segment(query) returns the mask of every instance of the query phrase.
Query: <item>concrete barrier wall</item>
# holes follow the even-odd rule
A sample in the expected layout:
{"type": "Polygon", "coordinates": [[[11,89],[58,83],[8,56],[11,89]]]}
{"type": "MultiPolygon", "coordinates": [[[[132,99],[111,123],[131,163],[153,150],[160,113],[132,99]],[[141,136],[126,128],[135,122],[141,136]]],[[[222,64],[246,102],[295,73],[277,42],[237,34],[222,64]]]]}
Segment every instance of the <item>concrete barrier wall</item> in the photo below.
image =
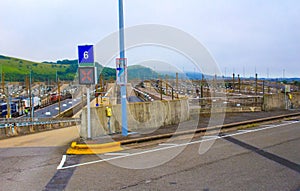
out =
{"type": "Polygon", "coordinates": [[[215,113],[230,113],[247,112],[257,112],[262,111],[261,107],[252,107],[248,106],[250,107],[228,107],[210,108],[194,108],[190,109],[190,116],[194,118],[196,117],[197,118],[199,114],[205,114],[214,112],[215,113]]]}
{"type": "Polygon", "coordinates": [[[284,93],[275,94],[267,95],[264,96],[263,110],[266,111],[274,110],[279,109],[284,109],[286,108],[285,97],[288,105],[288,108],[293,108],[295,109],[300,108],[300,93],[298,92],[293,92],[292,94],[291,92],[292,98],[291,102],[288,98],[288,96],[284,96],[284,93]]]}
{"type": "Polygon", "coordinates": [[[293,98],[292,98],[291,102],[293,106],[293,108],[300,108],[300,92],[294,92],[296,93],[292,93],[293,98]]]}
{"type": "Polygon", "coordinates": [[[281,94],[276,94],[266,95],[264,96],[263,109],[264,111],[268,111],[276,109],[284,109],[285,107],[284,99],[284,95],[283,93],[281,94]]]}
{"type": "MultiPolygon", "coordinates": [[[[178,124],[189,119],[189,107],[187,98],[181,100],[159,101],[149,102],[133,103],[127,104],[128,124],[128,130],[133,131],[154,128],[158,128],[167,125],[178,124]]],[[[106,107],[91,107],[91,120],[92,138],[98,137],[109,133],[108,124],[108,117],[106,117],[106,107]]],[[[121,124],[122,120],[121,111],[121,104],[111,106],[112,110],[112,116],[110,119],[111,132],[116,133],[121,132],[121,124]]],[[[81,125],[80,136],[87,139],[87,110],[88,109],[84,108],[82,113],[81,120],[81,125]]]]}
{"type": "Polygon", "coordinates": [[[58,123],[54,123],[35,125],[30,125],[32,124],[24,125],[20,125],[17,123],[9,123],[5,126],[7,127],[0,128],[0,139],[2,139],[10,137],[25,135],[40,132],[55,129],[73,126],[78,124],[75,122],[56,122],[58,123]]]}

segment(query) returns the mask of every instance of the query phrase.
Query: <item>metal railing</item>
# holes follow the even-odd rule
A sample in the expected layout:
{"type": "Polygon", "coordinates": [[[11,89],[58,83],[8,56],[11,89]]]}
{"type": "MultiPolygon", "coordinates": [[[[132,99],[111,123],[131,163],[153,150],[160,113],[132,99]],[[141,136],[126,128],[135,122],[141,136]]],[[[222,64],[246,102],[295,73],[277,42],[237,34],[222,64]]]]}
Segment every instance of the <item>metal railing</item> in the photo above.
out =
{"type": "Polygon", "coordinates": [[[50,118],[32,118],[34,119],[29,118],[15,119],[11,118],[13,119],[1,119],[0,122],[0,128],[4,128],[12,126],[22,127],[27,126],[31,126],[46,125],[53,124],[74,123],[79,124],[81,121],[81,119],[77,118],[65,118],[60,119],[50,118]]]}
{"type": "Polygon", "coordinates": [[[189,104],[191,108],[198,108],[209,109],[213,107],[215,108],[219,108],[232,107],[230,108],[237,107],[261,107],[263,103],[263,96],[248,96],[242,95],[244,96],[232,96],[216,97],[196,98],[189,98],[189,104]]]}

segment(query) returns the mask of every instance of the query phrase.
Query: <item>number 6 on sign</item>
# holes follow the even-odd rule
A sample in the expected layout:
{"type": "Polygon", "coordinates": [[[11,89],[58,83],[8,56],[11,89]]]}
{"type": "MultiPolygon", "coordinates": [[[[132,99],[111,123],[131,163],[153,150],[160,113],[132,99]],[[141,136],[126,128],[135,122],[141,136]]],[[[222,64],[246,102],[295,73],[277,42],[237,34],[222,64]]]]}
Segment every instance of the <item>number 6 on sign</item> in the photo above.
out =
{"type": "Polygon", "coordinates": [[[84,59],[88,59],[89,58],[88,51],[85,51],[84,54],[84,59]]]}
{"type": "Polygon", "coordinates": [[[78,54],[79,58],[78,63],[79,63],[79,67],[84,66],[94,66],[94,58],[93,45],[80,45],[82,46],[78,46],[78,54]]]}

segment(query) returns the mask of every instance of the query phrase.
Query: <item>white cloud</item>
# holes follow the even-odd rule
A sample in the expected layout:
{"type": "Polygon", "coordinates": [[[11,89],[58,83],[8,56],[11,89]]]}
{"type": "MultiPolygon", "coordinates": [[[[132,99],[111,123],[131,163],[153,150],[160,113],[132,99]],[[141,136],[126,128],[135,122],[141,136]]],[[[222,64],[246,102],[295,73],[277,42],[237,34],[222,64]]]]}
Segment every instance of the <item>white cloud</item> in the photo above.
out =
{"type": "MultiPolygon", "coordinates": [[[[149,23],[161,24],[174,26],[191,34],[206,46],[215,57],[221,68],[227,68],[228,72],[234,68],[236,72],[242,73],[243,68],[247,68],[248,75],[254,71],[256,66],[257,72],[265,73],[268,67],[274,76],[281,76],[284,67],[288,76],[299,76],[300,66],[300,58],[299,54],[300,44],[300,1],[294,0],[281,1],[277,0],[243,0],[229,0],[225,1],[219,0],[153,0],[149,1],[143,0],[124,0],[125,16],[125,25],[130,26],[149,23]]],[[[118,0],[89,0],[85,1],[77,0],[21,0],[5,0],[0,2],[0,54],[24,58],[37,61],[52,60],[67,58],[76,58],[76,48],[77,44],[90,43],[95,44],[103,38],[118,29],[118,0]]]]}

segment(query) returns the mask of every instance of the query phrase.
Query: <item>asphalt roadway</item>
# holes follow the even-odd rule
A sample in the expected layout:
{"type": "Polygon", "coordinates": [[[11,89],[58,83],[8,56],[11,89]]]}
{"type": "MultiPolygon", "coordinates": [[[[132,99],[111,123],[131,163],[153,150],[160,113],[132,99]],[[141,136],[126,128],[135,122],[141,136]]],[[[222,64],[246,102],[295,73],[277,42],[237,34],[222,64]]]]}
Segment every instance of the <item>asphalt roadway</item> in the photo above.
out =
{"type": "Polygon", "coordinates": [[[215,136],[198,137],[186,142],[186,137],[161,144],[144,146],[143,148],[131,148],[115,153],[97,155],[77,156],[70,156],[62,157],[70,141],[78,136],[76,127],[68,128],[8,139],[0,141],[0,165],[1,179],[0,190],[107,190],[199,190],[203,191],[218,190],[300,190],[300,124],[299,120],[277,122],[276,123],[215,136]]]}
{"type": "MultiPolygon", "coordinates": [[[[55,116],[59,114],[58,103],[54,103],[56,104],[53,104],[43,108],[37,109],[34,110],[34,116],[38,118],[50,118],[55,116]]],[[[61,112],[62,112],[79,103],[82,100],[79,98],[77,99],[69,99],[63,100],[60,102],[61,108],[61,112]]],[[[25,118],[30,116],[22,116],[19,118],[25,118]]]]}

